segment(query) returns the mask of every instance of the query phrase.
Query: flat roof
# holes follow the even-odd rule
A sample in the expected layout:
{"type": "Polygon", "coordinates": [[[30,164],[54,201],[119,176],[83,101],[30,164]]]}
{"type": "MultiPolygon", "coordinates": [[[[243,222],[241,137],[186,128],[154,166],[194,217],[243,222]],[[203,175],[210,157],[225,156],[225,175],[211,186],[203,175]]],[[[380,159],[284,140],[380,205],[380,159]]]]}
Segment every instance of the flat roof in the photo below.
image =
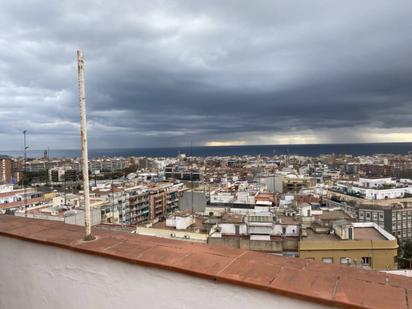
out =
{"type": "Polygon", "coordinates": [[[315,232],[311,229],[306,229],[306,234],[307,236],[301,240],[303,241],[307,240],[308,241],[341,241],[341,239],[337,236],[335,234],[323,233],[317,233],[315,232]]]}
{"type": "Polygon", "coordinates": [[[354,233],[355,239],[356,240],[387,240],[379,231],[372,227],[355,227],[354,233]]]}
{"type": "Polygon", "coordinates": [[[351,220],[351,217],[342,210],[338,209],[339,210],[331,210],[333,211],[327,210],[322,210],[322,214],[318,215],[315,215],[313,216],[322,220],[335,220],[342,219],[351,220]]]}

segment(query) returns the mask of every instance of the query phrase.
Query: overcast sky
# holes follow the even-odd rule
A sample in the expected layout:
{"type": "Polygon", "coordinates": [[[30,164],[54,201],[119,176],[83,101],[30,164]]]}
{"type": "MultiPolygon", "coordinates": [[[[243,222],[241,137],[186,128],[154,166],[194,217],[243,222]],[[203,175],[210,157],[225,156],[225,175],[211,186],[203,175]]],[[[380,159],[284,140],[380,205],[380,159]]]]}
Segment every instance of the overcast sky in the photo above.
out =
{"type": "Polygon", "coordinates": [[[192,140],[194,145],[269,144],[412,141],[412,1],[385,0],[323,1],[252,1],[248,0],[186,1],[89,1],[0,0],[0,150],[22,149],[22,130],[28,129],[30,146],[35,149],[79,147],[79,118],[76,49],[82,49],[85,56],[86,95],[88,114],[90,148],[188,146],[192,140]]]}

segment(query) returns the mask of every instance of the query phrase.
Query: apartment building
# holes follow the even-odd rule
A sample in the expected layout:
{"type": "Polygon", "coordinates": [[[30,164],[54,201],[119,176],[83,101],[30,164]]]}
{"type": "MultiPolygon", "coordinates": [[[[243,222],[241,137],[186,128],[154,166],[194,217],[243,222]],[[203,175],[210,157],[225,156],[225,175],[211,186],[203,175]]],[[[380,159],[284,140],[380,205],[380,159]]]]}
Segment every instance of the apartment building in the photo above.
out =
{"type": "Polygon", "coordinates": [[[21,165],[19,161],[14,159],[7,156],[1,156],[0,154],[0,184],[9,184],[16,183],[20,181],[22,176],[21,169],[21,165]]]}
{"type": "Polygon", "coordinates": [[[401,241],[412,240],[412,198],[387,199],[377,200],[366,200],[366,199],[337,192],[329,192],[328,195],[323,198],[324,203],[329,207],[341,207],[346,213],[359,222],[371,222],[376,223],[379,227],[384,229],[391,234],[396,237],[401,241]]]}
{"type": "Polygon", "coordinates": [[[241,213],[225,213],[219,214],[219,211],[212,211],[212,208],[208,208],[207,212],[215,214],[207,219],[206,226],[209,222],[213,224],[210,229],[209,234],[208,243],[258,251],[277,253],[290,252],[297,252],[301,223],[299,219],[293,216],[283,215],[276,216],[270,212],[257,211],[244,209],[241,213]]]}
{"type": "Polygon", "coordinates": [[[306,176],[284,173],[275,175],[274,182],[274,192],[281,193],[286,193],[290,192],[292,193],[296,193],[302,190],[302,189],[314,187],[316,184],[316,178],[306,176]]]}
{"type": "Polygon", "coordinates": [[[165,178],[168,179],[172,178],[174,179],[186,181],[201,181],[203,178],[203,174],[199,169],[195,168],[191,168],[190,166],[180,165],[169,165],[164,168],[165,174],[165,178]]]}
{"type": "Polygon", "coordinates": [[[317,232],[312,229],[307,229],[299,244],[299,257],[319,261],[331,264],[337,264],[379,270],[388,270],[397,269],[397,253],[398,245],[395,237],[381,228],[376,224],[371,222],[365,223],[350,223],[345,222],[335,224],[330,231],[317,232]]]}
{"type": "Polygon", "coordinates": [[[39,205],[45,202],[44,194],[31,187],[24,189],[14,189],[13,185],[0,185],[0,213],[4,213],[7,211],[11,211],[13,212],[21,209],[34,207],[39,205]]]}
{"type": "Polygon", "coordinates": [[[127,187],[124,189],[125,197],[125,206],[122,210],[121,216],[122,218],[122,222],[128,224],[138,224],[150,220],[150,194],[149,189],[143,186],[134,186],[132,187],[127,187]]]}

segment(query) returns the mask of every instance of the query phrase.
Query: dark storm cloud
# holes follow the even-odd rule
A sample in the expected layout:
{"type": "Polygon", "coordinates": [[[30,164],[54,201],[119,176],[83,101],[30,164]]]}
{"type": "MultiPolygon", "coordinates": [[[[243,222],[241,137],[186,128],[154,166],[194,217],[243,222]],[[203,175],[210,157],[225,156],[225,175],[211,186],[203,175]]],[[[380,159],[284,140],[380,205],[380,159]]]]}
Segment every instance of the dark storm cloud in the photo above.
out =
{"type": "Polygon", "coordinates": [[[412,65],[409,59],[412,51],[412,21],[409,16],[412,6],[411,1],[206,1],[86,1],[59,1],[53,2],[4,0],[0,5],[0,105],[0,120],[1,149],[20,148],[21,130],[29,129],[32,148],[42,148],[48,146],[64,148],[77,147],[79,138],[75,50],[82,47],[86,58],[86,86],[91,147],[140,147],[186,145],[192,140],[196,145],[214,142],[265,143],[292,142],[341,142],[401,140],[412,139],[407,133],[412,124],[412,65]]]}

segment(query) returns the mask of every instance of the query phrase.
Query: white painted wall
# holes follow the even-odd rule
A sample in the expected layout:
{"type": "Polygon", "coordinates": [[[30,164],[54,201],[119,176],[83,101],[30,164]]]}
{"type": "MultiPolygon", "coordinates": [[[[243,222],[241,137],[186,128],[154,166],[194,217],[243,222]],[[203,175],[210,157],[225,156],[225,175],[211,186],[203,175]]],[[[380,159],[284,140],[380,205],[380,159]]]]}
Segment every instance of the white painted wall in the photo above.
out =
{"type": "Polygon", "coordinates": [[[257,308],[261,309],[288,308],[327,308],[327,307],[298,300],[267,292],[221,283],[168,271],[135,265],[97,256],[89,255],[63,249],[0,236],[0,309],[10,309],[29,308],[33,309],[62,308],[112,309],[131,308],[222,308],[226,309],[235,308],[257,308]]]}
{"type": "Polygon", "coordinates": [[[379,200],[387,198],[392,199],[397,198],[401,198],[406,194],[404,193],[409,192],[409,188],[403,188],[381,189],[367,189],[360,187],[352,187],[351,190],[352,192],[365,194],[365,198],[368,199],[375,200],[379,200]]]}

